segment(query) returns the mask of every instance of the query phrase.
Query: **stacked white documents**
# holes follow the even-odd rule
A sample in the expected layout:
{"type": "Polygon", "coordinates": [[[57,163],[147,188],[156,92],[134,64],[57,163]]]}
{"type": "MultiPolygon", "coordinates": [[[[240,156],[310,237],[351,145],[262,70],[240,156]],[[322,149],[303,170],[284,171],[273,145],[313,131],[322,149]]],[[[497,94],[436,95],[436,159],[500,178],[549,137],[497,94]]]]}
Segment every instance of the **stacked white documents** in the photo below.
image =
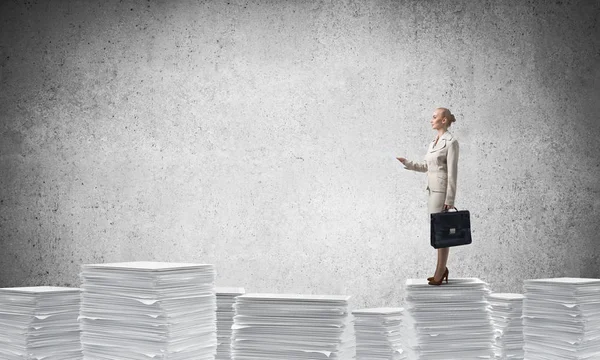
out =
{"type": "Polygon", "coordinates": [[[237,360],[264,359],[281,359],[292,360],[309,359],[316,360],[355,359],[355,338],[348,307],[349,296],[275,294],[246,294],[237,297],[234,307],[235,311],[232,339],[232,359],[237,360]]]}
{"type": "Polygon", "coordinates": [[[216,351],[216,300],[214,290],[215,271],[213,265],[152,262],[132,262],[107,264],[83,265],[81,274],[82,284],[82,303],[80,316],[82,327],[81,338],[84,356],[91,359],[167,359],[171,360],[188,359],[214,359],[216,351]]]}
{"type": "Polygon", "coordinates": [[[216,315],[217,321],[217,344],[216,360],[231,360],[231,339],[234,311],[233,305],[237,296],[245,294],[244,288],[224,287],[217,287],[216,291],[217,311],[216,315]]]}
{"type": "Polygon", "coordinates": [[[406,304],[403,319],[403,350],[407,351],[408,358],[426,360],[465,360],[489,358],[493,356],[492,346],[493,334],[487,298],[490,292],[485,282],[475,278],[454,278],[439,286],[429,285],[426,279],[407,279],[406,284],[406,304]]]}
{"type": "Polygon", "coordinates": [[[523,303],[524,295],[512,293],[493,293],[487,297],[490,305],[491,317],[494,330],[494,341],[492,345],[496,359],[513,359],[515,360],[524,358],[524,352],[523,327],[522,323],[523,303]]]}
{"type": "Polygon", "coordinates": [[[0,359],[6,360],[19,359],[72,360],[82,359],[82,354],[78,318],[80,306],[80,292],[78,288],[41,286],[37,287],[26,287],[4,288],[0,289],[0,359]]]}
{"type": "Polygon", "coordinates": [[[397,360],[406,359],[406,353],[402,350],[401,339],[401,330],[403,308],[372,308],[368,309],[355,310],[351,313],[354,315],[354,328],[356,336],[356,358],[359,360],[397,360]]]}
{"type": "Polygon", "coordinates": [[[600,359],[600,279],[563,277],[559,278],[524,280],[523,323],[525,358],[529,360],[546,359],[600,359]]]}

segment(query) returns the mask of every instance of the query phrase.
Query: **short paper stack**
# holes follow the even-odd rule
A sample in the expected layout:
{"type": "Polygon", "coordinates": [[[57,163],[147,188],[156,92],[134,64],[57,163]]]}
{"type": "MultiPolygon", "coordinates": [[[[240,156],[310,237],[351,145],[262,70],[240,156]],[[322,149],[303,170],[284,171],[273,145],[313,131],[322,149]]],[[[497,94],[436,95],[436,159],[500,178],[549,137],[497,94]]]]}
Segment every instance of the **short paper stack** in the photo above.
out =
{"type": "Polygon", "coordinates": [[[355,351],[355,340],[348,308],[348,296],[277,294],[246,294],[236,298],[232,342],[232,359],[237,360],[264,359],[277,359],[296,360],[305,359],[317,360],[354,359],[355,351]]]}
{"type": "Polygon", "coordinates": [[[82,359],[79,324],[77,319],[79,314],[80,304],[80,290],[76,288],[40,286],[36,287],[0,288],[0,359],[6,360],[19,359],[72,360],[82,359]]]}
{"type": "Polygon", "coordinates": [[[233,321],[234,311],[233,305],[237,296],[245,294],[244,288],[220,287],[216,287],[217,311],[217,341],[218,343],[216,356],[216,360],[231,360],[231,337],[233,321]]]}
{"type": "Polygon", "coordinates": [[[600,279],[580,278],[565,278],[559,278],[524,280],[523,323],[525,358],[529,360],[548,359],[600,359],[600,279]]]}
{"type": "Polygon", "coordinates": [[[196,359],[214,359],[216,351],[216,302],[214,290],[215,271],[212,265],[204,264],[187,264],[152,262],[132,262],[107,264],[83,265],[81,274],[82,284],[82,303],[81,314],[83,351],[86,358],[95,359],[167,359],[171,360],[196,359]]]}
{"type": "Polygon", "coordinates": [[[516,360],[524,358],[523,339],[522,310],[524,295],[512,293],[492,293],[488,298],[490,305],[491,317],[495,335],[493,345],[494,354],[496,359],[501,360],[516,360]]]}
{"type": "Polygon", "coordinates": [[[359,360],[397,360],[406,359],[406,355],[401,346],[401,334],[402,314],[403,308],[372,308],[368,309],[355,310],[351,313],[354,315],[354,327],[356,335],[356,358],[359,360]]]}

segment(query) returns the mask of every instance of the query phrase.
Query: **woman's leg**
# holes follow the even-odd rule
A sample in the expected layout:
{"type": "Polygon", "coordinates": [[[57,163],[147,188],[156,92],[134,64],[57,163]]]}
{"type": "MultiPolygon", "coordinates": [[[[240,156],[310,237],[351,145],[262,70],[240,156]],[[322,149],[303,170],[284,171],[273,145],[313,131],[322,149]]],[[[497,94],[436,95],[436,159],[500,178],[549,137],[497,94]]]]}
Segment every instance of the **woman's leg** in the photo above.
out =
{"type": "Polygon", "coordinates": [[[438,267],[436,271],[435,278],[437,280],[439,280],[444,273],[447,265],[447,262],[450,248],[441,248],[439,249],[438,250],[438,263],[439,263],[438,267]]]}
{"type": "MultiPolygon", "coordinates": [[[[440,212],[443,210],[445,198],[446,193],[439,192],[435,192],[429,191],[428,202],[428,207],[429,213],[435,213],[440,212]]],[[[436,269],[434,274],[434,278],[439,280],[444,273],[446,268],[447,261],[449,250],[449,248],[442,248],[437,250],[437,260],[436,269]]]]}

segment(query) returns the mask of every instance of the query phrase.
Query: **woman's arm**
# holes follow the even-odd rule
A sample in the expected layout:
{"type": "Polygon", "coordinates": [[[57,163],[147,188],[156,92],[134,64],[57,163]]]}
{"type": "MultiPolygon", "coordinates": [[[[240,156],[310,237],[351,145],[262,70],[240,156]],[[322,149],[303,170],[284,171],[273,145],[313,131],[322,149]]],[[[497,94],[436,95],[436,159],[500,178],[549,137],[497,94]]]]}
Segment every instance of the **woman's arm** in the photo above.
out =
{"type": "Polygon", "coordinates": [[[457,181],[457,168],[459,153],[459,146],[458,141],[455,140],[450,142],[447,154],[447,160],[448,178],[446,196],[445,201],[445,205],[453,206],[455,198],[457,181]]]}
{"type": "Polygon", "coordinates": [[[414,162],[409,160],[405,158],[399,157],[398,160],[404,165],[406,169],[419,172],[427,172],[428,169],[426,161],[418,162],[414,162]]]}

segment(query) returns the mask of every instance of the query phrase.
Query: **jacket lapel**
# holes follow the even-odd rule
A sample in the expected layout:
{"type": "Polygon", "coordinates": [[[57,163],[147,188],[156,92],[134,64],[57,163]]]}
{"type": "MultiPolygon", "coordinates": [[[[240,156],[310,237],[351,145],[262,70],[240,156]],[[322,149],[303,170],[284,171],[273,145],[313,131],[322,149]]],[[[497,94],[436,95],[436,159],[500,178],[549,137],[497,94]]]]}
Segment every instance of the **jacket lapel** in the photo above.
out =
{"type": "Polygon", "coordinates": [[[435,139],[432,141],[429,152],[435,152],[440,150],[446,147],[446,141],[450,140],[452,139],[452,135],[447,130],[438,140],[436,145],[435,143],[435,139]]]}

